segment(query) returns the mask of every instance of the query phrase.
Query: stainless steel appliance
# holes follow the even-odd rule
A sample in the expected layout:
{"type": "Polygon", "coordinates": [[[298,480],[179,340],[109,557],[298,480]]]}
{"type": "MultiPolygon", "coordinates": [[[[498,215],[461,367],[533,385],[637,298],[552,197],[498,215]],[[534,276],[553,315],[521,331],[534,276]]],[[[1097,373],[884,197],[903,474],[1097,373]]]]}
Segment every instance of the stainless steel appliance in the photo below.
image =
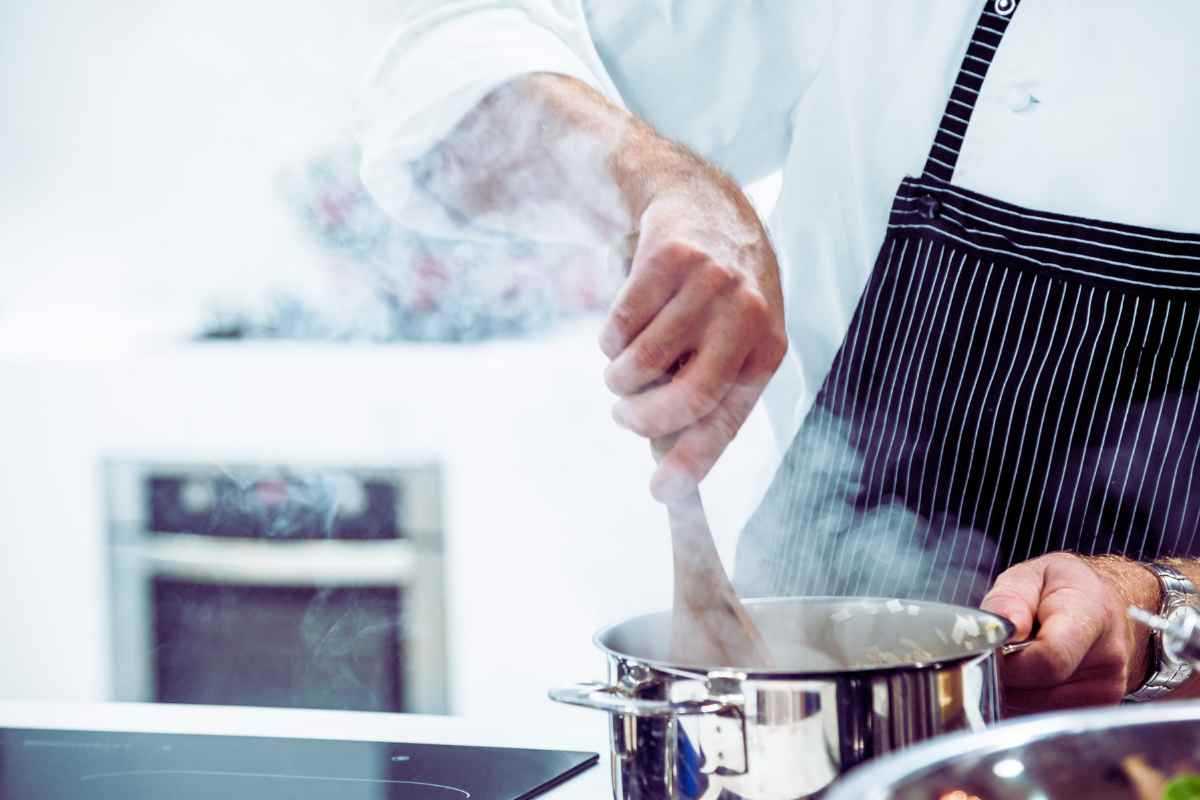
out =
{"type": "Polygon", "coordinates": [[[1161,788],[1145,785],[1153,782],[1152,774],[1165,781],[1188,773],[1200,775],[1200,701],[1172,701],[1040,715],[997,725],[984,732],[943,737],[888,757],[854,771],[835,787],[824,800],[923,800],[927,798],[976,797],[985,800],[1051,800],[1083,798],[1090,800],[1139,800],[1145,797],[1164,798],[1161,788]]]}
{"type": "Polygon", "coordinates": [[[111,578],[113,696],[118,700],[310,707],[441,713],[447,712],[441,470],[434,463],[414,463],[398,466],[353,466],[126,460],[105,463],[111,578]]]}
{"type": "Polygon", "coordinates": [[[806,597],[747,601],[746,609],[765,637],[775,668],[746,670],[734,665],[676,663],[669,656],[671,612],[636,617],[598,632],[595,642],[608,655],[608,684],[583,684],[551,692],[551,699],[609,712],[614,794],[618,800],[665,798],[744,798],[748,800],[790,800],[819,796],[840,774],[866,760],[948,732],[983,728],[1001,715],[996,651],[1013,635],[1009,621],[978,610],[937,603],[894,599],[806,597]]]}

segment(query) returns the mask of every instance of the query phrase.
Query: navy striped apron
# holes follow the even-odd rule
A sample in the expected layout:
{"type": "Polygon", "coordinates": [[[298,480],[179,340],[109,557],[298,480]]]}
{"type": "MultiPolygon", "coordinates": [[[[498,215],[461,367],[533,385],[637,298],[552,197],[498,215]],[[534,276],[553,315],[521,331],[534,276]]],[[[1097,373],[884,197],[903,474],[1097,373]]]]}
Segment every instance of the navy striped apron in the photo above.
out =
{"type": "Polygon", "coordinates": [[[904,179],[893,203],[885,242],[832,368],[763,500],[739,539],[735,582],[744,595],[814,594],[908,596],[977,604],[1000,570],[1046,552],[1119,553],[1138,560],[1200,553],[1200,446],[1200,353],[1200,237],[1029,210],[952,185],[955,166],[985,76],[1017,4],[1012,0],[988,0],[970,42],[922,176],[904,179]]]}

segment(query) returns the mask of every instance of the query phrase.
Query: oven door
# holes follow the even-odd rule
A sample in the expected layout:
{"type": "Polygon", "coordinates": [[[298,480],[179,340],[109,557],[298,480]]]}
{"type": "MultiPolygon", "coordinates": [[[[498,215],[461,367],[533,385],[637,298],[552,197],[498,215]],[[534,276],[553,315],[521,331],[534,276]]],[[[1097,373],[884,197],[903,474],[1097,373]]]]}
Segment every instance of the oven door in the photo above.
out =
{"type": "Polygon", "coordinates": [[[371,538],[340,538],[237,536],[218,528],[208,535],[161,529],[164,517],[150,487],[163,481],[143,476],[162,472],[141,468],[142,478],[125,483],[139,498],[124,510],[149,509],[134,521],[112,526],[114,694],[117,700],[439,713],[447,713],[441,542],[427,527],[396,527],[396,534],[371,538]]]}

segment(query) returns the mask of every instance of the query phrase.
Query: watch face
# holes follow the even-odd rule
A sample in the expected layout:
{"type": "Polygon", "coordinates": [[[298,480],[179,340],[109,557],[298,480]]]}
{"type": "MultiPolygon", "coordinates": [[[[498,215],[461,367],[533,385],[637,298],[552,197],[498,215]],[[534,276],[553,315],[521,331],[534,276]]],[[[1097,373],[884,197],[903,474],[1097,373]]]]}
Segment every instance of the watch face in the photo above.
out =
{"type": "MultiPolygon", "coordinates": [[[[1168,611],[1165,616],[1170,626],[1179,631],[1186,631],[1189,636],[1196,624],[1196,609],[1188,605],[1182,605],[1168,611]]],[[[1162,655],[1164,666],[1187,667],[1187,672],[1191,672],[1191,663],[1180,656],[1176,640],[1171,635],[1165,635],[1162,641],[1162,655]]]]}

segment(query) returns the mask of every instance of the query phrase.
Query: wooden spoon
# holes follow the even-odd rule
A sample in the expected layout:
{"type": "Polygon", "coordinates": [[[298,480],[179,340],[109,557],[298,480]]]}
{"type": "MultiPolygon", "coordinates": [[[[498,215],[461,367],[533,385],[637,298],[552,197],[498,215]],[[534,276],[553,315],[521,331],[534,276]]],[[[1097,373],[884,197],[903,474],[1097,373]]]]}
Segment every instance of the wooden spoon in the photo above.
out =
{"type": "MultiPolygon", "coordinates": [[[[692,490],[686,497],[667,505],[672,538],[674,581],[670,658],[682,664],[752,668],[768,668],[772,663],[765,640],[738,597],[722,565],[706,517],[698,490],[692,490]]],[[[656,457],[668,448],[662,443],[654,443],[656,457]]]]}
{"type": "Polygon", "coordinates": [[[765,640],[738,597],[721,563],[698,492],[693,491],[688,497],[668,507],[673,549],[674,584],[672,623],[670,648],[672,660],[690,664],[752,668],[767,668],[771,662],[765,640]]]}
{"type": "MultiPolygon", "coordinates": [[[[698,489],[667,507],[672,537],[674,586],[670,656],[673,661],[684,664],[738,667],[769,667],[772,662],[764,638],[740,601],[722,565],[706,517],[698,489]]],[[[639,243],[639,230],[626,235],[617,246],[618,255],[624,263],[625,273],[629,273],[639,243]]],[[[671,448],[676,436],[652,441],[652,452],[657,462],[671,448]]],[[[686,358],[675,364],[661,382],[667,382],[683,365],[686,358]]]]}

